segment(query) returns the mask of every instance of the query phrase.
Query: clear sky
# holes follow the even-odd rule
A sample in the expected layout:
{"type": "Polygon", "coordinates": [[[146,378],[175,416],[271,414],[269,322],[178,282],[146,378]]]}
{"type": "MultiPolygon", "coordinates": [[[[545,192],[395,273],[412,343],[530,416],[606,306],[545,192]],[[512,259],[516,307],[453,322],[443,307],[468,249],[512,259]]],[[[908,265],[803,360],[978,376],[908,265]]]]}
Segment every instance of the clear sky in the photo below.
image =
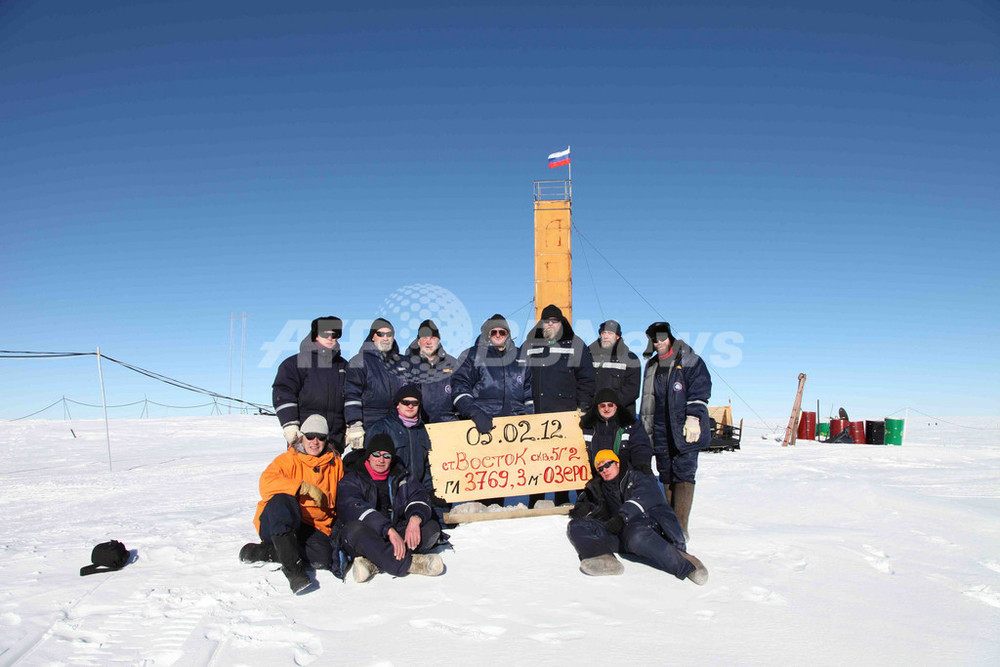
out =
{"type": "MultiPolygon", "coordinates": [[[[878,418],[908,405],[932,414],[1000,414],[998,219],[1000,200],[1000,6],[990,0],[745,0],[645,3],[518,2],[380,3],[344,9],[331,2],[7,1],[0,3],[0,349],[102,352],[216,391],[228,392],[230,313],[248,313],[244,397],[268,404],[280,340],[317,315],[337,314],[360,332],[344,337],[345,352],[353,355],[373,316],[399,306],[399,288],[420,283],[427,294],[453,293],[476,329],[494,311],[530,320],[533,291],[532,181],[566,177],[567,169],[547,169],[546,155],[573,145],[575,321],[588,343],[605,317],[618,319],[636,347],[647,324],[665,318],[714,364],[716,404],[732,396],[737,417],[787,415],[800,371],[808,374],[805,405],[844,406],[857,418],[878,418]]],[[[0,361],[0,419],[20,417],[62,397],[100,402],[95,360],[0,361]]],[[[205,400],[105,364],[109,403],[151,399],[184,406],[205,400]]],[[[471,330],[455,324],[442,337],[453,354],[461,350],[456,331],[471,330]]],[[[240,383],[238,325],[234,392],[240,383]]]]}

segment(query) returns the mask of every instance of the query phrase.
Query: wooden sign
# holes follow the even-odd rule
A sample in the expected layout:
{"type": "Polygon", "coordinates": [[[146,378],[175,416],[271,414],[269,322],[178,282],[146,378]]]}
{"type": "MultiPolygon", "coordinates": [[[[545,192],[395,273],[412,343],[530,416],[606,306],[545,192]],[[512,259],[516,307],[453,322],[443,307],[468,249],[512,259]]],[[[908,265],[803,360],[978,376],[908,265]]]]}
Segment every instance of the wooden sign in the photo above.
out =
{"type": "Polygon", "coordinates": [[[553,491],[582,489],[590,478],[590,467],[577,412],[567,412],[494,418],[491,433],[480,434],[471,420],[430,424],[426,426],[432,445],[429,457],[435,491],[438,496],[449,502],[458,502],[498,497],[507,497],[553,491]]]}

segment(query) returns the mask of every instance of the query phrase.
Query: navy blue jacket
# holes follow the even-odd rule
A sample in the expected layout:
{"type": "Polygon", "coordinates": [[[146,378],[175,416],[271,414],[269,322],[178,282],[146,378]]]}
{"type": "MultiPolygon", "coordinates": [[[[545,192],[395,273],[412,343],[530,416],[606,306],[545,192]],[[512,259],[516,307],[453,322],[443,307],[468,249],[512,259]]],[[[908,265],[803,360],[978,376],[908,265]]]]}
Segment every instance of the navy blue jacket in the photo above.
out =
{"type": "Polygon", "coordinates": [[[431,447],[431,443],[424,424],[420,423],[411,428],[407,428],[400,419],[397,411],[393,410],[392,414],[374,423],[366,432],[365,436],[366,440],[379,433],[386,433],[391,437],[396,448],[396,458],[427,490],[430,494],[434,493],[433,484],[429,462],[428,453],[431,447]]]}
{"type": "Polygon", "coordinates": [[[592,462],[595,454],[602,449],[610,449],[618,455],[620,460],[627,462],[630,468],[650,468],[653,453],[650,441],[641,422],[634,417],[632,411],[619,405],[618,413],[609,421],[605,421],[599,414],[595,404],[581,420],[580,424],[588,452],[588,458],[592,462]],[[614,448],[620,432],[619,449],[614,448]]]}
{"type": "Polygon", "coordinates": [[[592,478],[578,495],[576,503],[569,515],[573,518],[587,518],[604,522],[616,515],[622,518],[626,527],[637,528],[648,527],[658,531],[674,546],[684,552],[686,546],[681,527],[675,513],[666,501],[656,477],[622,466],[619,476],[607,483],[599,477],[592,478]],[[623,503],[617,508],[610,508],[602,488],[607,484],[617,485],[623,503]]]}
{"type": "Polygon", "coordinates": [[[710,444],[711,435],[707,404],[711,394],[711,377],[703,360],[683,340],[675,340],[669,365],[661,368],[655,353],[646,364],[641,407],[641,420],[651,439],[654,449],[666,449],[671,443],[681,453],[703,450],[710,444]],[[698,417],[701,432],[699,440],[688,444],[683,434],[685,420],[688,415],[698,417]]]}
{"type": "Polygon", "coordinates": [[[595,372],[595,393],[604,388],[611,388],[618,394],[621,404],[630,407],[633,411],[640,394],[642,374],[642,363],[622,339],[618,340],[612,348],[607,350],[602,348],[599,339],[589,346],[595,372]]]}
{"type": "Polygon", "coordinates": [[[390,351],[384,354],[375,349],[374,344],[369,340],[363,344],[360,351],[351,359],[347,370],[344,414],[347,425],[362,420],[365,429],[378,420],[390,414],[390,409],[394,407],[392,400],[398,390],[403,386],[405,370],[395,340],[390,351]]]}
{"type": "Polygon", "coordinates": [[[532,389],[536,413],[545,413],[589,409],[595,394],[595,385],[593,361],[589,350],[580,338],[575,335],[569,322],[563,317],[561,339],[550,344],[541,335],[541,323],[536,324],[531,337],[523,347],[522,352],[532,373],[532,389]]]}
{"type": "Polygon", "coordinates": [[[338,484],[336,501],[337,521],[341,527],[353,521],[363,521],[383,537],[387,535],[390,528],[401,525],[412,516],[419,516],[424,523],[433,516],[429,495],[424,487],[412,477],[398,459],[394,459],[389,472],[388,482],[391,517],[376,511],[378,494],[376,485],[364,465],[367,458],[363,450],[354,450],[344,458],[346,473],[338,484]]]}
{"type": "Polygon", "coordinates": [[[490,343],[487,335],[479,335],[474,346],[463,353],[463,361],[451,380],[455,411],[468,418],[475,409],[480,409],[491,417],[534,414],[532,394],[532,375],[513,340],[508,340],[504,352],[500,352],[490,343]]]}
{"type": "Polygon", "coordinates": [[[420,355],[419,345],[416,340],[410,344],[402,358],[402,365],[405,369],[404,374],[405,383],[418,385],[421,390],[421,410],[428,424],[445,421],[453,421],[458,417],[454,414],[451,379],[459,366],[458,360],[445,352],[444,348],[440,347],[433,363],[420,355]]]}
{"type": "Polygon", "coordinates": [[[272,403],[281,426],[300,425],[309,415],[316,414],[323,416],[327,422],[332,443],[341,451],[343,447],[345,430],[344,409],[344,390],[348,363],[341,355],[339,345],[329,350],[319,347],[308,337],[300,343],[300,352],[285,359],[279,366],[272,387],[272,403]]]}

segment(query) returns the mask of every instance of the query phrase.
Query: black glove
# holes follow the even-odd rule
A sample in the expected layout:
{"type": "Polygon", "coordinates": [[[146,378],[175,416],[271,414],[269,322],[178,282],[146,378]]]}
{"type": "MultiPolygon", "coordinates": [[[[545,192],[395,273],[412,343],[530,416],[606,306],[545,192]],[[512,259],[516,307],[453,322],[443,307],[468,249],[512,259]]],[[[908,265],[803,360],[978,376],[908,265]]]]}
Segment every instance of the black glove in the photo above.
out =
{"type": "Polygon", "coordinates": [[[569,513],[570,518],[584,518],[593,510],[593,504],[587,501],[578,500],[569,513]]]}
{"type": "Polygon", "coordinates": [[[649,463],[641,463],[633,466],[635,470],[641,473],[648,474],[652,474],[652,470],[649,463]]]}
{"type": "Polygon", "coordinates": [[[620,516],[616,516],[606,521],[604,525],[607,531],[612,534],[619,535],[622,531],[624,527],[624,521],[620,516]]]}
{"type": "Polygon", "coordinates": [[[482,434],[489,433],[493,427],[493,419],[491,417],[481,410],[476,410],[471,413],[470,418],[475,424],[478,431],[482,434]]]}
{"type": "Polygon", "coordinates": [[[431,501],[433,506],[441,508],[448,508],[451,504],[436,495],[431,495],[431,501]]]}

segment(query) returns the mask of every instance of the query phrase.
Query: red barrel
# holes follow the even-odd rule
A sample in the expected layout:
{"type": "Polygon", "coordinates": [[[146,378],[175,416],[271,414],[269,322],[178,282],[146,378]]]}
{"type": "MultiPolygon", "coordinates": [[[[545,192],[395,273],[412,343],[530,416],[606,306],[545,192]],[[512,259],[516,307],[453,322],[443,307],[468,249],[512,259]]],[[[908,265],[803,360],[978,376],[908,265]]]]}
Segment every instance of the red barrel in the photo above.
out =
{"type": "Polygon", "coordinates": [[[804,411],[801,413],[798,430],[797,439],[804,440],[814,440],[816,431],[816,413],[804,411]]]}
{"type": "Polygon", "coordinates": [[[830,419],[830,437],[832,438],[840,433],[845,430],[849,428],[849,421],[842,419],[830,419]]]}
{"type": "Polygon", "coordinates": [[[849,428],[852,439],[855,444],[866,444],[865,425],[865,421],[851,421],[849,424],[849,428]]]}

